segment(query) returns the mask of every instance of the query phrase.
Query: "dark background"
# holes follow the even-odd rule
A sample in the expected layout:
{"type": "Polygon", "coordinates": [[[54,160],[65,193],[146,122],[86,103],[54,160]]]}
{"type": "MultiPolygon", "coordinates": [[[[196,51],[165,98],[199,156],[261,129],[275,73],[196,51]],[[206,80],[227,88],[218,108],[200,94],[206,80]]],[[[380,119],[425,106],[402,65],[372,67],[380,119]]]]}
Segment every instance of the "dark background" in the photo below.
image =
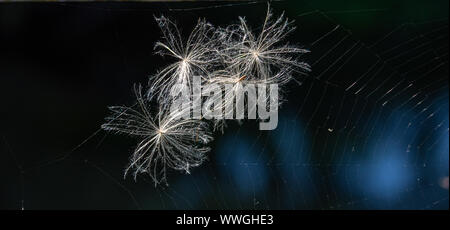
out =
{"type": "Polygon", "coordinates": [[[223,26],[237,21],[237,16],[246,16],[253,28],[258,29],[265,15],[266,2],[111,3],[0,3],[0,208],[7,209],[355,209],[448,209],[448,117],[448,1],[325,1],[284,1],[271,3],[276,16],[284,11],[289,18],[294,19],[297,29],[289,38],[289,42],[298,44],[312,50],[304,59],[314,67],[309,77],[297,77],[301,84],[292,82],[285,90],[286,101],[281,108],[278,128],[273,131],[259,131],[257,123],[249,121],[240,126],[231,122],[225,133],[216,133],[208,161],[188,175],[175,172],[169,175],[169,186],[154,187],[149,178],[139,176],[136,183],[131,177],[123,179],[123,171],[137,140],[98,131],[110,105],[129,105],[133,103],[133,83],[146,84],[149,76],[170,61],[153,54],[153,46],[161,34],[152,16],[166,15],[178,22],[183,32],[189,32],[198,17],[204,17],[216,26],[223,26]]]}

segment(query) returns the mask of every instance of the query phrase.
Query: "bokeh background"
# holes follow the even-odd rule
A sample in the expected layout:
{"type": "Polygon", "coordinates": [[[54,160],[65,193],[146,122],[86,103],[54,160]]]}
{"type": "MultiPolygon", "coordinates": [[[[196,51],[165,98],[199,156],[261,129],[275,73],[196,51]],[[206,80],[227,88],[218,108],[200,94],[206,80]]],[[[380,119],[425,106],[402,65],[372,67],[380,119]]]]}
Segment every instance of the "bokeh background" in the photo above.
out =
{"type": "Polygon", "coordinates": [[[98,129],[108,113],[107,105],[133,105],[133,83],[146,84],[149,76],[170,61],[153,54],[153,46],[161,34],[152,16],[166,15],[177,21],[183,32],[188,33],[199,17],[203,17],[215,25],[221,26],[236,22],[238,16],[245,16],[256,31],[266,15],[266,2],[231,2],[123,3],[113,2],[91,3],[0,3],[0,208],[5,209],[448,209],[449,122],[448,71],[448,1],[338,1],[276,1],[271,3],[276,16],[283,12],[296,23],[297,29],[287,40],[311,50],[311,54],[303,57],[314,69],[308,77],[296,76],[300,83],[293,82],[283,90],[287,100],[281,107],[278,128],[272,131],[259,131],[257,123],[251,120],[241,125],[231,122],[224,133],[216,133],[208,161],[188,175],[173,171],[169,176],[169,186],[156,187],[143,175],[135,181],[130,177],[123,179],[123,171],[138,140],[128,137],[108,134],[98,129]]]}

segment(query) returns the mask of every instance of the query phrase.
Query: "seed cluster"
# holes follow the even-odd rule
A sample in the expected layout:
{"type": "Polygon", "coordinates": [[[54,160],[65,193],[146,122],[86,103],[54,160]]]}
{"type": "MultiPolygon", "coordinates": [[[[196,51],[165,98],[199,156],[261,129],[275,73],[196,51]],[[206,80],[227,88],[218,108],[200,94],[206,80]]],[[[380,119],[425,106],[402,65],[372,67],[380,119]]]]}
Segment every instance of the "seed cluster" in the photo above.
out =
{"type": "Polygon", "coordinates": [[[139,173],[147,173],[156,185],[163,183],[167,184],[167,168],[190,172],[190,168],[201,165],[206,158],[206,153],[211,150],[206,145],[213,139],[211,130],[222,129],[226,126],[225,119],[213,120],[211,124],[201,119],[181,119],[182,112],[174,112],[169,109],[173,99],[173,85],[183,85],[184,89],[179,87],[175,90],[192,92],[192,80],[194,76],[201,76],[201,80],[207,87],[211,85],[234,84],[233,90],[224,92],[225,98],[234,91],[245,84],[276,84],[280,87],[293,79],[294,74],[306,74],[310,69],[309,65],[299,60],[300,56],[308,51],[304,49],[284,43],[280,44],[295,28],[289,20],[285,18],[283,14],[274,20],[269,6],[267,14],[260,30],[256,33],[250,29],[244,17],[239,17],[239,22],[225,27],[215,27],[204,20],[200,20],[186,39],[181,34],[177,26],[174,22],[163,16],[155,18],[162,32],[161,40],[155,44],[156,54],[173,58],[173,62],[150,77],[148,87],[135,86],[136,104],[132,106],[113,106],[109,107],[112,113],[101,127],[105,130],[135,136],[140,140],[131,157],[130,162],[125,171],[125,177],[131,169],[135,179],[139,173]],[[157,101],[157,110],[152,109],[151,103],[157,101]]]}

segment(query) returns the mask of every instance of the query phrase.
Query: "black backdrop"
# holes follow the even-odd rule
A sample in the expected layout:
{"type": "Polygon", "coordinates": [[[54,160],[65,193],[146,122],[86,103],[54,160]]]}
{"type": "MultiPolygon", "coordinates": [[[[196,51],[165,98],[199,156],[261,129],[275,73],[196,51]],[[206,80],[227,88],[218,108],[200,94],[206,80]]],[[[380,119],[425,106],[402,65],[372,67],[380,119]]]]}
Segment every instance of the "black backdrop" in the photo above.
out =
{"type": "MultiPolygon", "coordinates": [[[[133,104],[133,83],[146,84],[148,76],[169,61],[153,54],[153,46],[160,34],[152,15],[165,14],[176,20],[184,31],[189,31],[199,17],[204,17],[215,25],[223,25],[237,21],[237,16],[246,16],[255,28],[265,15],[266,3],[0,3],[0,63],[1,143],[0,166],[1,190],[0,207],[10,209],[181,209],[185,208],[224,209],[246,208],[257,209],[353,209],[391,208],[434,209],[448,208],[448,191],[442,188],[438,181],[441,176],[447,176],[448,189],[448,137],[444,147],[444,160],[437,164],[430,153],[417,152],[412,155],[414,162],[400,163],[412,169],[413,182],[400,188],[387,184],[387,189],[402,190],[393,198],[375,197],[351,181],[343,183],[338,175],[346,176],[360,172],[350,166],[341,171],[339,165],[358,165],[354,167],[371,167],[374,163],[369,150],[364,149],[331,156],[336,152],[321,148],[327,140],[327,118],[342,104],[346,119],[334,117],[343,128],[345,122],[362,115],[361,134],[383,125],[383,119],[376,120],[362,102],[354,107],[358,112],[352,113],[353,100],[344,101],[342,92],[376,61],[374,53],[380,50],[384,60],[417,47],[418,53],[399,58],[394,65],[406,63],[418,54],[428,55],[430,50],[441,59],[406,77],[416,81],[419,86],[403,97],[382,109],[391,112],[415,93],[424,91],[438,100],[437,115],[444,116],[424,128],[415,130],[414,143],[426,142],[429,148],[448,134],[448,0],[431,3],[417,1],[358,3],[339,5],[333,1],[316,3],[282,1],[272,3],[276,15],[284,11],[290,18],[295,19],[298,30],[289,38],[289,42],[303,44],[313,52],[305,59],[312,64],[326,54],[315,70],[326,70],[350,48],[350,44],[344,45],[342,50],[327,51],[342,38],[342,34],[333,35],[327,43],[312,47],[311,43],[340,24],[339,33],[350,33],[351,39],[359,44],[371,44],[386,36],[381,47],[374,46],[372,51],[357,55],[324,75],[334,75],[330,82],[305,78],[302,85],[291,84],[286,92],[288,100],[281,109],[278,132],[259,132],[255,123],[250,122],[240,126],[232,123],[224,134],[217,133],[208,164],[193,171],[194,176],[172,173],[169,179],[170,187],[155,187],[147,178],[139,177],[136,183],[130,177],[124,180],[122,176],[130,152],[136,143],[134,139],[121,136],[107,135],[102,131],[96,133],[108,112],[106,106],[133,104]],[[234,174],[247,173],[243,164],[236,164],[236,168],[220,169],[229,161],[220,157],[220,151],[246,155],[246,147],[233,142],[229,144],[227,137],[237,136],[265,147],[253,151],[268,152],[254,161],[261,166],[270,163],[281,147],[262,145],[274,135],[290,135],[289,127],[297,127],[292,117],[302,119],[307,125],[304,135],[315,145],[308,151],[307,157],[298,161],[306,167],[292,169],[301,176],[292,180],[283,173],[283,162],[270,168],[255,168],[243,182],[235,178],[234,174]],[[390,53],[388,47],[395,47],[416,36],[420,37],[415,44],[390,53]],[[432,136],[428,133],[442,121],[447,133],[438,130],[432,136]],[[443,167],[438,176],[427,171],[426,164],[431,164],[430,168],[443,167]],[[257,176],[268,178],[252,184],[257,176]],[[422,73],[437,70],[422,79],[422,73]],[[316,109],[317,103],[325,106],[316,109]],[[302,113],[296,113],[301,105],[302,113]]],[[[383,73],[374,77],[376,81],[367,83],[374,90],[387,75],[383,73]]],[[[401,87],[407,87],[398,79],[387,84],[385,91],[399,83],[401,87]]],[[[348,142],[343,139],[333,139],[336,146],[344,148],[348,142]]],[[[279,144],[289,146],[302,141],[290,139],[279,144]]],[[[432,101],[425,101],[425,108],[434,109],[432,101]]],[[[426,116],[415,121],[419,123],[427,121],[426,116]]],[[[313,71],[312,76],[320,76],[321,71],[313,71]]],[[[368,141],[361,138],[353,142],[364,143],[368,141]]],[[[418,66],[423,62],[413,61],[413,66],[418,66]]],[[[391,180],[381,175],[378,180],[391,180]]],[[[349,134],[350,130],[343,129],[342,134],[349,134]]],[[[383,135],[369,138],[377,140],[383,135]]]]}

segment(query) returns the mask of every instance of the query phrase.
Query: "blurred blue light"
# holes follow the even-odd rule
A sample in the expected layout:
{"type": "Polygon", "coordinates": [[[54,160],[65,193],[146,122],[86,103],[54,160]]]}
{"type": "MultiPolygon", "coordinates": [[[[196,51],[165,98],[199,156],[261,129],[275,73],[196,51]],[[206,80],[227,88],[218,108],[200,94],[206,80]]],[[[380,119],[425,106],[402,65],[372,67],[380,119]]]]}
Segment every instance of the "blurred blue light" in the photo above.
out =
{"type": "Polygon", "coordinates": [[[365,176],[361,178],[360,185],[363,186],[364,191],[369,195],[376,198],[391,199],[406,189],[411,179],[411,172],[405,164],[405,160],[400,155],[401,151],[391,149],[384,157],[380,157],[374,162],[369,165],[365,170],[365,176]]]}
{"type": "Polygon", "coordinates": [[[359,183],[366,194],[374,198],[378,198],[386,200],[390,200],[406,190],[410,185],[414,175],[412,171],[408,160],[408,156],[415,155],[414,150],[408,149],[408,145],[419,130],[414,126],[408,126],[407,122],[415,115],[404,111],[396,111],[385,121],[379,123],[381,134],[378,139],[372,140],[368,153],[370,153],[371,157],[366,166],[362,169],[364,175],[360,179],[359,183]]]}
{"type": "Polygon", "coordinates": [[[305,156],[309,151],[308,145],[309,141],[307,137],[308,136],[303,126],[294,116],[284,115],[280,117],[278,127],[271,134],[271,138],[273,145],[276,149],[278,162],[284,162],[292,164],[306,163],[304,161],[305,156]]]}
{"type": "Polygon", "coordinates": [[[307,161],[307,157],[310,153],[310,145],[309,134],[302,124],[303,123],[290,113],[280,115],[279,123],[277,129],[273,130],[270,135],[272,145],[275,149],[275,154],[278,167],[277,168],[280,174],[280,181],[283,182],[282,190],[282,200],[284,204],[284,207],[289,207],[293,209],[304,208],[310,207],[313,200],[313,195],[316,194],[311,166],[307,161]]]}
{"type": "Polygon", "coordinates": [[[415,114],[402,111],[397,111],[380,120],[374,126],[373,135],[367,141],[367,145],[363,145],[364,142],[356,143],[356,149],[360,151],[359,159],[355,159],[354,163],[343,166],[345,168],[337,168],[337,172],[339,172],[340,180],[343,191],[349,194],[350,199],[357,199],[365,201],[353,207],[368,208],[398,208],[393,201],[397,200],[406,193],[413,184],[415,176],[410,160],[410,156],[415,156],[415,150],[407,147],[418,131],[416,125],[408,126],[408,122],[415,114]]]}
{"type": "Polygon", "coordinates": [[[250,196],[265,191],[268,183],[269,176],[265,166],[267,162],[265,155],[265,152],[258,143],[254,143],[258,140],[249,140],[246,136],[238,134],[234,136],[226,136],[221,138],[218,144],[218,155],[216,159],[219,165],[224,165],[224,167],[220,167],[220,171],[222,179],[227,180],[231,177],[232,182],[239,192],[239,196],[250,196]]]}
{"type": "MultiPolygon", "coordinates": [[[[434,151],[434,155],[437,159],[438,164],[437,171],[438,175],[442,177],[447,176],[448,178],[449,172],[449,129],[448,131],[449,123],[449,107],[448,94],[443,103],[438,103],[437,106],[441,106],[439,110],[441,113],[436,118],[436,125],[442,123],[441,127],[435,139],[438,141],[437,146],[434,151]]],[[[433,146],[430,147],[433,148],[433,146]]]]}

